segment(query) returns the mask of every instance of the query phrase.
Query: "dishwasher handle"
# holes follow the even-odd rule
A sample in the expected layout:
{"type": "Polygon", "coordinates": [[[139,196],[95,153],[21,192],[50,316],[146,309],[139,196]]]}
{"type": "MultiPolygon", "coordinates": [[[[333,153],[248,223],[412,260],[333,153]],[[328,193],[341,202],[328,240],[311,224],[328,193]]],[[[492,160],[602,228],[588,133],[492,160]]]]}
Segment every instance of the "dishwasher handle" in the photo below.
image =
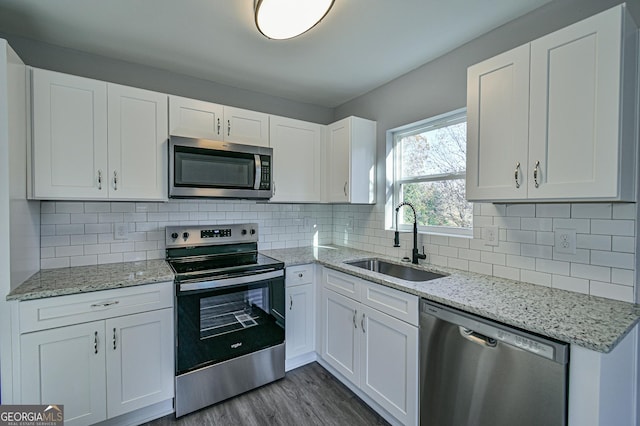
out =
{"type": "Polygon", "coordinates": [[[475,343],[483,345],[487,347],[497,347],[497,340],[493,338],[484,335],[459,325],[459,330],[461,335],[465,338],[475,343]]]}

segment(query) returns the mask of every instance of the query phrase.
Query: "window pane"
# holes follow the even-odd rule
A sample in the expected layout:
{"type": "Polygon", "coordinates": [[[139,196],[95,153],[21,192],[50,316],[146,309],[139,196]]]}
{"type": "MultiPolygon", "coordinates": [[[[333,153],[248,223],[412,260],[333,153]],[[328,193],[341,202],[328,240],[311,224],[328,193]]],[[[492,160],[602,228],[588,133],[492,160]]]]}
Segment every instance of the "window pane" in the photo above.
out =
{"type": "Polygon", "coordinates": [[[464,122],[411,135],[401,136],[397,143],[400,148],[400,177],[404,178],[416,176],[463,172],[466,167],[466,122],[464,122]]]}
{"type": "MultiPolygon", "coordinates": [[[[416,209],[419,226],[441,226],[467,228],[472,228],[472,205],[465,200],[465,179],[454,179],[440,181],[406,184],[401,185],[401,200],[412,203],[416,209]]],[[[403,207],[399,217],[400,224],[413,224],[413,214],[410,207],[403,207]]]]}

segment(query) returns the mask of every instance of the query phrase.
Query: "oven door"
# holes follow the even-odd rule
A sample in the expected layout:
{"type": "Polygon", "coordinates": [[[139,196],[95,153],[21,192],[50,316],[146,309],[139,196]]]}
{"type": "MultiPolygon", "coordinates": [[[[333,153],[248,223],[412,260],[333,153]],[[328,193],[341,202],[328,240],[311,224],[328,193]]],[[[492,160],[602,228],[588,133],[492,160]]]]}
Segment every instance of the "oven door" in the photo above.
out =
{"type": "Polygon", "coordinates": [[[169,197],[210,197],[267,199],[272,196],[271,183],[271,164],[272,148],[234,144],[218,141],[213,141],[172,136],[169,145],[169,197]]]}
{"type": "Polygon", "coordinates": [[[285,338],[284,321],[284,274],[281,269],[269,273],[236,277],[223,280],[177,284],[177,342],[176,375],[178,375],[283,343],[285,338]]]}

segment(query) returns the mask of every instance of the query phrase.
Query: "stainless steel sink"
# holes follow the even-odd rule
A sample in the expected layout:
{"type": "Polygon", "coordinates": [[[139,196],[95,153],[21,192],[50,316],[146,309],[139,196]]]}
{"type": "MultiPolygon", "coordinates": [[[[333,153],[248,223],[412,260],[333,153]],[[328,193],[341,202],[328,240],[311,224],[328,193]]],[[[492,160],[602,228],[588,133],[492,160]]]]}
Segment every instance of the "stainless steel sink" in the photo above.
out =
{"type": "Polygon", "coordinates": [[[412,266],[392,263],[377,259],[365,259],[361,260],[344,262],[346,264],[371,271],[391,276],[397,278],[416,282],[427,281],[439,278],[446,276],[445,275],[411,267],[412,266]]]}

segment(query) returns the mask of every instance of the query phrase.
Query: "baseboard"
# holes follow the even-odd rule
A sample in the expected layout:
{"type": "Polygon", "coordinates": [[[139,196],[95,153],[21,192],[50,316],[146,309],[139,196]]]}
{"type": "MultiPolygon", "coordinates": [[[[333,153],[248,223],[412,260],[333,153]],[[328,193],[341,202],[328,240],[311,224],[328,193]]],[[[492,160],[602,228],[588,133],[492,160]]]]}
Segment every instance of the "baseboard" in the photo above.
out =
{"type": "Polygon", "coordinates": [[[130,412],[114,418],[108,419],[102,422],[95,424],[101,426],[136,426],[165,416],[174,413],[173,398],[130,412]]]}
{"type": "Polygon", "coordinates": [[[316,352],[308,352],[310,353],[303,354],[293,358],[285,360],[285,371],[289,371],[305,365],[317,361],[318,357],[316,352]]]}

